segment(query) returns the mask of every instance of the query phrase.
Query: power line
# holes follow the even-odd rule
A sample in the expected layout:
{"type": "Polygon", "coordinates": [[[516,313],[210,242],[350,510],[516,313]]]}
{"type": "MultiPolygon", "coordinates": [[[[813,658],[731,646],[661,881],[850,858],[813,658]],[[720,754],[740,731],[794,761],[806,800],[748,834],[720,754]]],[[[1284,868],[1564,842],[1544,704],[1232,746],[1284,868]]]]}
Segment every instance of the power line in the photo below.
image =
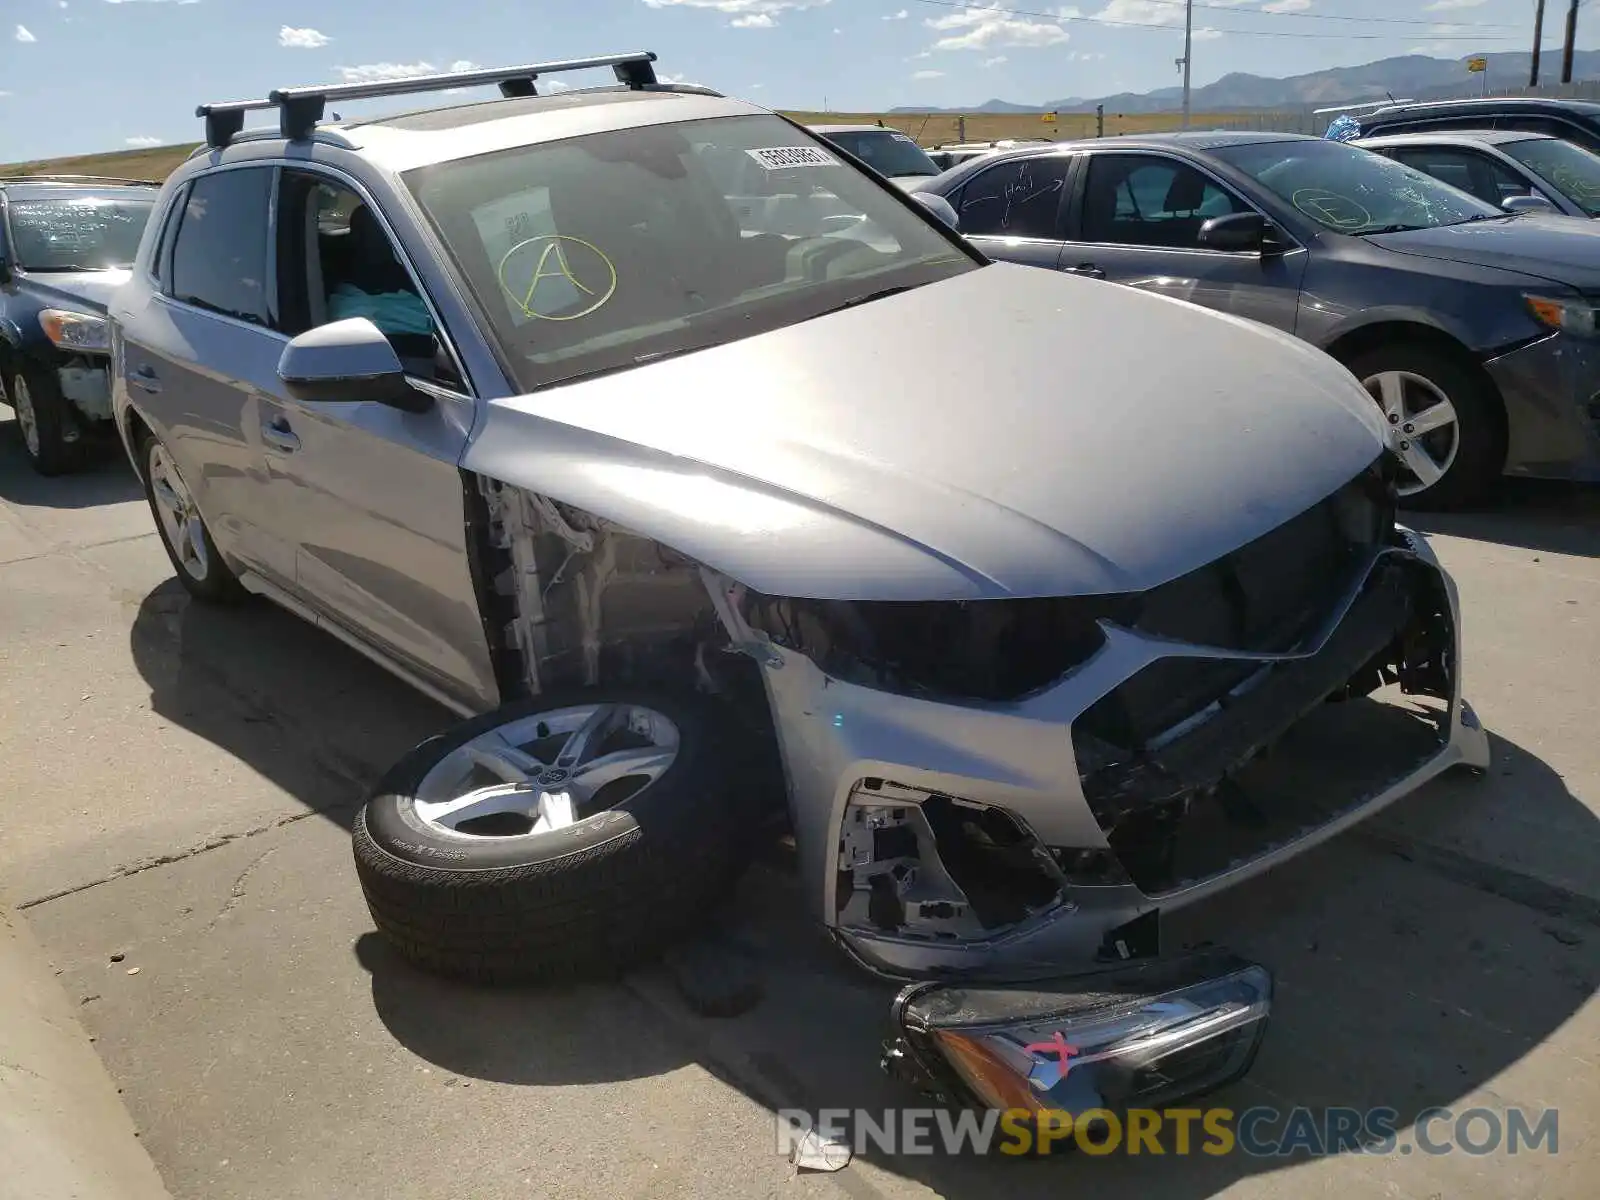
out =
{"type": "MultiPolygon", "coordinates": [[[[1176,26],[1155,23],[1082,16],[1063,16],[1057,13],[1005,8],[946,0],[913,0],[921,5],[1006,16],[1030,17],[1057,23],[1086,23],[1102,26],[1171,32],[1178,31],[1176,26]]],[[[1238,37],[1267,37],[1328,40],[1393,40],[1399,35],[1395,33],[1347,34],[1321,33],[1302,33],[1274,30],[1248,30],[1222,26],[1214,31],[1238,37]]],[[[1431,42],[1470,42],[1480,46],[1487,42],[1521,41],[1520,37],[1502,35],[1490,36],[1429,35],[1431,42]]],[[[1229,6],[1198,4],[1194,7],[1225,8],[1229,6]]],[[[1276,16],[1297,16],[1302,14],[1265,14],[1276,16]]],[[[1423,22],[1427,24],[1451,24],[1446,22],[1423,22]]],[[[1158,0],[1145,0],[1147,4],[1158,0]]]]}
{"type": "MultiPolygon", "coordinates": [[[[1250,8],[1240,4],[1206,3],[1196,0],[1191,8],[1217,10],[1244,16],[1257,16],[1309,20],[1337,21],[1410,26],[1447,26],[1469,27],[1466,23],[1437,19],[1367,17],[1342,14],[1330,14],[1302,11],[1273,11],[1263,8],[1250,8]]],[[[1183,0],[1139,0],[1142,4],[1152,7],[1183,9],[1187,7],[1183,0]]],[[[1513,29],[1520,30],[1524,27],[1519,24],[1474,22],[1469,23],[1471,28],[1513,29]]],[[[1590,1],[1581,0],[1580,7],[1590,1]]]]}

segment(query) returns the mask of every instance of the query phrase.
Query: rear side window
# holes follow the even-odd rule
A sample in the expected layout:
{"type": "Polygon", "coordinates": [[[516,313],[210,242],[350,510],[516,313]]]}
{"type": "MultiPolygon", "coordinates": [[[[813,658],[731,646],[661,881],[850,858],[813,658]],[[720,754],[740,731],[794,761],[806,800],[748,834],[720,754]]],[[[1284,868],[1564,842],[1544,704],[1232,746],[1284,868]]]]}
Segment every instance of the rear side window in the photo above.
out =
{"type": "Polygon", "coordinates": [[[266,284],[271,178],[271,168],[246,168],[196,178],[179,215],[172,255],[170,290],[175,300],[254,324],[270,325],[266,284]]]}
{"type": "Polygon", "coordinates": [[[1011,159],[977,173],[961,190],[956,201],[962,234],[1061,240],[1060,221],[1064,184],[1073,159],[1065,155],[1011,159]]]}
{"type": "Polygon", "coordinates": [[[169,209],[163,214],[162,225],[156,246],[152,254],[150,269],[151,277],[159,284],[165,284],[167,277],[168,267],[173,240],[187,198],[188,190],[186,186],[179,189],[169,209]]]}

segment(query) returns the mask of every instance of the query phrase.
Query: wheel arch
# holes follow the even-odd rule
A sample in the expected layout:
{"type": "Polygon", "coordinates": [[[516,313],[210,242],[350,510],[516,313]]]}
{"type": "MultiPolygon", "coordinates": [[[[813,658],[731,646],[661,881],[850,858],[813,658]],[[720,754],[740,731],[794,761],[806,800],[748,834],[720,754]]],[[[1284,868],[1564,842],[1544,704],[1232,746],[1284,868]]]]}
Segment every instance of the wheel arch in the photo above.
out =
{"type": "Polygon", "coordinates": [[[139,450],[145,438],[154,438],[155,432],[134,406],[128,405],[123,413],[121,421],[121,431],[128,454],[136,474],[143,483],[145,474],[145,465],[139,450]]]}

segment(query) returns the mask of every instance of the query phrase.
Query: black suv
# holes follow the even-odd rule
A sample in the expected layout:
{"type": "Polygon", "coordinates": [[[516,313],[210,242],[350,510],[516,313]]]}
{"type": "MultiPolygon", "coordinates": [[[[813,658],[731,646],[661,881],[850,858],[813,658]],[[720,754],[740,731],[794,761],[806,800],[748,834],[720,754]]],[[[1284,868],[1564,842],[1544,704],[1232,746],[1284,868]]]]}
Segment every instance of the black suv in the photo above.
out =
{"type": "Polygon", "coordinates": [[[1551,135],[1600,153],[1600,103],[1535,97],[1486,97],[1469,99],[1404,103],[1385,107],[1358,117],[1362,138],[1401,133],[1436,132],[1470,129],[1510,130],[1551,135]]]}
{"type": "Polygon", "coordinates": [[[0,400],[14,408],[27,453],[35,469],[48,476],[78,467],[94,443],[115,444],[108,378],[107,301],[127,278],[159,187],[147,181],[81,177],[33,176],[0,180],[0,400]]]}

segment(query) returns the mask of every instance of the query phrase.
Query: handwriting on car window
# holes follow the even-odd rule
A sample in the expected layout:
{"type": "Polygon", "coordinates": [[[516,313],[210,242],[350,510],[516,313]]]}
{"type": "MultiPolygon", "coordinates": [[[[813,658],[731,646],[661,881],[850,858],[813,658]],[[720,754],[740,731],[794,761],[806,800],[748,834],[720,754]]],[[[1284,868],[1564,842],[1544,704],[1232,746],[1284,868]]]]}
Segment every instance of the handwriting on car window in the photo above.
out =
{"type": "Polygon", "coordinates": [[[1019,166],[1017,178],[1004,182],[997,194],[980,195],[963,204],[963,210],[980,204],[998,200],[1002,207],[996,226],[1002,230],[1009,228],[1014,215],[1026,218],[1032,217],[1032,211],[1027,207],[1043,197],[1060,195],[1064,184],[1064,176],[1040,178],[1034,175],[1027,162],[1019,166]]]}

